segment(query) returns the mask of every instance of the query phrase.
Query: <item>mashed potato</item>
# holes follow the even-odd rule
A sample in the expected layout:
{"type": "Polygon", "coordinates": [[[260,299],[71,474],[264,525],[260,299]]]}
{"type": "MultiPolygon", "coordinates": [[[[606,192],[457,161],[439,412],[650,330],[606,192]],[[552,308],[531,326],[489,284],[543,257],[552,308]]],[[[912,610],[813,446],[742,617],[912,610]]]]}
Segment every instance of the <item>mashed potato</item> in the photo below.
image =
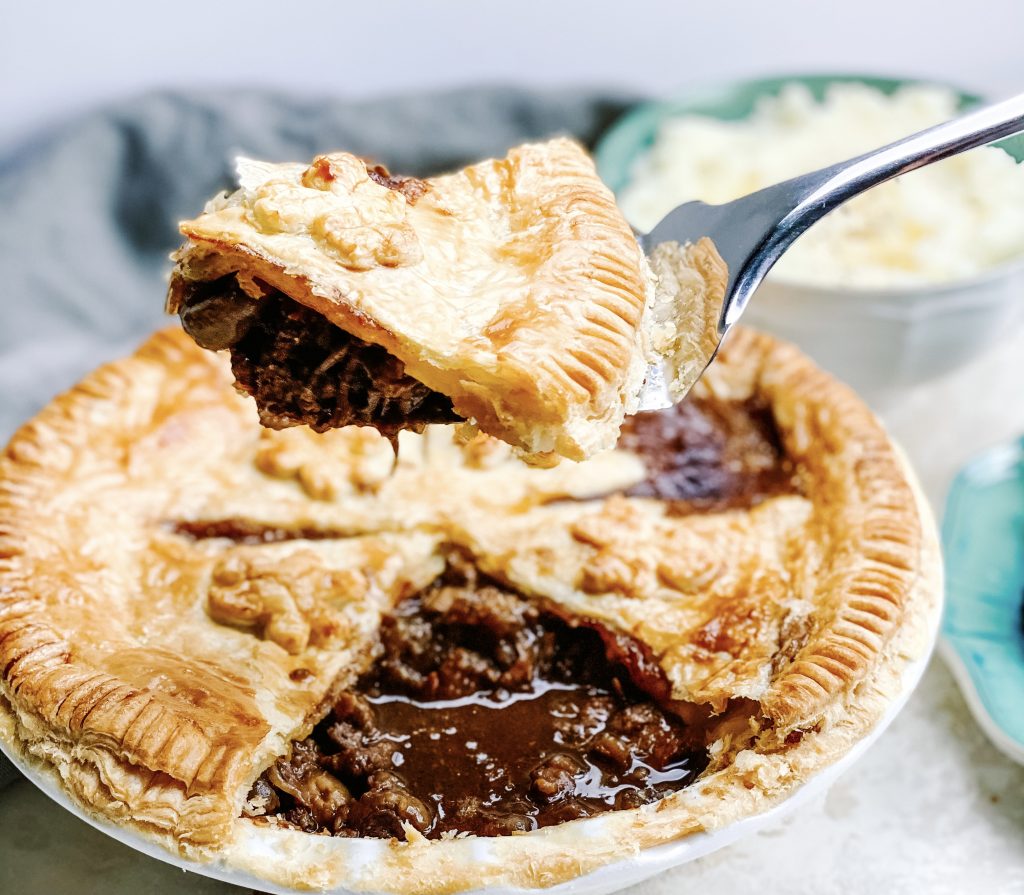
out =
{"type": "MultiPolygon", "coordinates": [[[[941,283],[971,276],[1024,254],[1024,168],[999,148],[983,147],[906,175],[875,188],[840,207],[804,234],[777,264],[772,278],[826,286],[886,287],[941,283]]],[[[720,204],[780,181],[857,155],[957,115],[957,96],[946,88],[910,85],[890,96],[861,84],[834,84],[819,103],[803,85],[791,84],[777,97],[764,97],[747,119],[731,122],[693,115],[664,121],[651,150],[636,162],[630,183],[620,196],[620,205],[633,226],[648,231],[675,205],[694,199],[720,204]]]]}

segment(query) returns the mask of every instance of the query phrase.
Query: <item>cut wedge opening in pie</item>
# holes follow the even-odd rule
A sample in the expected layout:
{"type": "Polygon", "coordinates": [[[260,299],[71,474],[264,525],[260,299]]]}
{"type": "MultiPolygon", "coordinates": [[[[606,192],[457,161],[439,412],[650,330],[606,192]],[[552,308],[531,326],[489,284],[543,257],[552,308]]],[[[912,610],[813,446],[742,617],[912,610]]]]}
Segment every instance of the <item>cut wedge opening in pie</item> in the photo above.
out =
{"type": "Polygon", "coordinates": [[[856,746],[904,691],[904,672],[925,647],[939,607],[940,569],[933,526],[910,472],[878,422],[859,400],[788,346],[739,328],[682,406],[626,420],[618,447],[587,460],[543,469],[523,463],[509,445],[481,433],[467,440],[446,424],[403,433],[399,457],[372,427],[265,429],[233,386],[231,362],[173,329],[156,335],[134,355],[99,369],[18,431],[0,459],[0,743],[32,776],[59,785],[87,814],[183,855],[298,889],[448,893],[487,887],[545,888],[642,851],[766,811],[856,746]]]}
{"type": "Polygon", "coordinates": [[[379,656],[352,688],[341,692],[315,730],[261,776],[248,797],[245,813],[312,832],[406,840],[408,828],[431,839],[460,834],[507,835],[653,802],[691,783],[707,764],[704,730],[657,704],[669,691],[662,673],[638,643],[605,627],[559,611],[556,605],[533,602],[479,573],[468,558],[454,554],[442,575],[426,591],[402,601],[382,620],[379,656]]]}
{"type": "Polygon", "coordinates": [[[677,392],[690,387],[697,356],[709,357],[725,285],[725,268],[710,242],[660,248],[649,264],[585,151],[568,139],[513,148],[507,156],[426,180],[393,177],[384,169],[342,152],[317,157],[310,166],[239,161],[240,190],[212,201],[202,215],[181,225],[187,241],[177,255],[167,304],[199,346],[230,351],[237,385],[255,399],[263,425],[276,428],[305,424],[318,431],[352,425],[371,426],[393,438],[402,430],[421,431],[424,425],[466,420],[539,462],[558,454],[578,461],[614,445],[624,415],[634,411],[649,361],[664,357],[677,392]]]}

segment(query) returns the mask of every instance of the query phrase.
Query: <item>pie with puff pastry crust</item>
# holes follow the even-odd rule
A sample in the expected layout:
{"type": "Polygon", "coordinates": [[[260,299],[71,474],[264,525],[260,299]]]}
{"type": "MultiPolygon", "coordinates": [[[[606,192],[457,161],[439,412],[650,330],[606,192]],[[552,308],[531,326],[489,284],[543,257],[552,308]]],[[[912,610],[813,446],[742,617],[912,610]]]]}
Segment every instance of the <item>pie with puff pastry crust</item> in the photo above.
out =
{"type": "Polygon", "coordinates": [[[320,431],[352,424],[372,426],[387,434],[463,419],[518,448],[536,463],[550,462],[557,454],[577,461],[614,446],[624,414],[633,412],[649,362],[664,356],[675,392],[683,394],[712,354],[726,278],[726,268],[708,239],[689,246],[663,245],[648,262],[584,149],[570,139],[514,147],[507,155],[427,180],[392,176],[383,168],[344,152],[321,155],[308,165],[239,161],[239,190],[210,202],[203,213],[180,226],[187,241],[177,254],[166,307],[180,315],[185,329],[206,349],[230,349],[238,386],[255,397],[263,424],[275,428],[306,424],[320,431]]]}
{"type": "MultiPolygon", "coordinates": [[[[670,445],[626,434],[621,449],[549,469],[528,468],[506,445],[482,435],[467,441],[442,426],[405,434],[397,462],[384,438],[368,429],[272,431],[259,427],[249,400],[234,393],[227,362],[174,330],[155,335],[132,357],[101,367],[17,432],[0,463],[0,743],[23,762],[55,778],[85,809],[199,861],[217,861],[296,888],[450,892],[487,885],[543,887],[570,879],[623,856],[761,811],[782,799],[866,735],[901,688],[900,673],[923,649],[939,603],[941,569],[931,517],[898,451],[863,403],[787,345],[737,329],[686,404],[670,445]],[[498,587],[626,645],[648,662],[649,696],[702,741],[706,764],[696,781],[648,803],[514,835],[426,837],[407,824],[404,841],[313,834],[272,818],[244,816],[258,777],[312,733],[335,699],[375,662],[384,618],[439,579],[453,550],[498,587]],[[777,463],[773,484],[744,492],[744,475],[777,463]],[[714,459],[741,441],[749,470],[714,459]],[[760,414],[766,436],[728,420],[760,414]]],[[[672,426],[662,417],[649,423],[665,439],[672,426]]]]}

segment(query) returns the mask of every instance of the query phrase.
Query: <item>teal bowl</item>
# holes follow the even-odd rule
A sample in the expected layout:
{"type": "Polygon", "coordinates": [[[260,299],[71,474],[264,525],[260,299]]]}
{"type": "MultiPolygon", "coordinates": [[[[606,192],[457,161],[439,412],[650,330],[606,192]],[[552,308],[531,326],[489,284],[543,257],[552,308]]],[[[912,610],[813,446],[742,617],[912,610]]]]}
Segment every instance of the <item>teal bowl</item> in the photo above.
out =
{"type": "MultiPolygon", "coordinates": [[[[685,115],[700,115],[723,120],[740,120],[750,115],[761,98],[778,95],[786,85],[795,83],[805,86],[817,100],[822,100],[828,87],[837,83],[860,83],[890,95],[905,86],[921,83],[935,83],[916,79],[867,76],[848,74],[824,74],[783,76],[733,82],[718,86],[697,88],[672,98],[640,104],[619,118],[599,140],[594,153],[599,173],[605,182],[616,193],[629,184],[634,163],[653,143],[664,120],[685,115]]],[[[1024,134],[997,143],[1019,162],[1024,160],[1024,134]]],[[[953,88],[959,96],[961,109],[967,109],[982,102],[982,97],[953,88]]]]}
{"type": "Polygon", "coordinates": [[[1024,763],[1024,630],[1022,626],[1022,602],[1024,594],[1024,439],[993,448],[968,464],[955,478],[947,500],[941,535],[947,570],[947,606],[942,628],[942,652],[958,681],[974,716],[996,746],[1015,760],[1024,763]]]}

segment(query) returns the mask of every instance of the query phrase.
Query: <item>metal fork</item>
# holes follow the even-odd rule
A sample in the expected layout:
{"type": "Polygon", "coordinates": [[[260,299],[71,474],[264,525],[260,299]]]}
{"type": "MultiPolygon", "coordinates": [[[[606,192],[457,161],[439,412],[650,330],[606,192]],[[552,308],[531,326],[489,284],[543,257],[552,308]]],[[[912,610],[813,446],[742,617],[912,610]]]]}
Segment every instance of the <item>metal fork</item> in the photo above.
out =
{"type": "MultiPolygon", "coordinates": [[[[685,244],[709,236],[728,267],[729,275],[719,321],[717,346],[706,362],[710,363],[731,327],[736,323],[763,277],[802,232],[842,203],[872,187],[904,173],[988,143],[1024,131],[1024,93],[985,107],[852,159],[776,184],[722,206],[693,201],[675,208],[649,233],[637,238],[647,254],[657,245],[670,241],[685,244]]],[[[662,365],[651,365],[640,396],[639,410],[659,410],[673,405],[662,365]]]]}

